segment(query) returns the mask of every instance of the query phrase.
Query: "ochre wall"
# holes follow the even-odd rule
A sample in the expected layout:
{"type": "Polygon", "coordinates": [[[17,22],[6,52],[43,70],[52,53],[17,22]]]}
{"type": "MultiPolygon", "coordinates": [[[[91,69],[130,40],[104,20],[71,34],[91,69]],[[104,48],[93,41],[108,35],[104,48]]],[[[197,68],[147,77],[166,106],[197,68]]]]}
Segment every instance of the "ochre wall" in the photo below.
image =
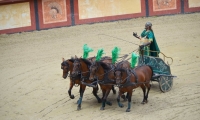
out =
{"type": "Polygon", "coordinates": [[[140,0],[126,0],[125,2],[121,0],[80,0],[78,1],[79,19],[85,19],[101,17],[112,16],[128,14],[139,13],[141,13],[141,4],[140,0]]]}
{"type": "Polygon", "coordinates": [[[0,30],[16,28],[21,27],[31,26],[31,19],[29,2],[25,2],[23,3],[18,3],[10,5],[2,5],[0,8],[1,21],[0,22],[0,30]]]}
{"type": "Polygon", "coordinates": [[[5,33],[11,33],[27,31],[31,31],[36,29],[35,16],[34,10],[34,6],[33,1],[29,0],[28,0],[24,2],[16,2],[12,4],[6,3],[0,4],[0,34],[5,33]]]}

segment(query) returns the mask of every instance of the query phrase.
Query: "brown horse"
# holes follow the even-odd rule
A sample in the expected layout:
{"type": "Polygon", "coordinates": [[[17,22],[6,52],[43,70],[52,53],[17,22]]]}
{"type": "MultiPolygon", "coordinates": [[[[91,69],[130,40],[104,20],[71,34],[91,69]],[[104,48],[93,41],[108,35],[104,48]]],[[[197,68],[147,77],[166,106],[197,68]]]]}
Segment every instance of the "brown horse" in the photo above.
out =
{"type": "Polygon", "coordinates": [[[144,66],[139,66],[133,69],[116,68],[115,73],[116,83],[119,88],[119,94],[117,98],[118,105],[119,105],[122,109],[123,105],[120,101],[120,97],[123,93],[127,92],[128,94],[128,109],[127,107],[126,112],[130,112],[131,105],[131,101],[132,93],[133,89],[134,89],[140,86],[142,88],[143,92],[143,99],[142,104],[147,103],[148,96],[149,90],[150,92],[151,85],[150,83],[152,75],[153,75],[153,71],[151,67],[146,65],[142,65],[144,66]]]}
{"type": "Polygon", "coordinates": [[[94,61],[90,67],[90,75],[89,79],[92,80],[97,79],[100,86],[103,94],[102,101],[102,105],[100,109],[100,110],[104,110],[105,106],[105,104],[112,105],[112,103],[108,101],[107,102],[107,98],[110,92],[110,90],[114,88],[115,82],[114,77],[115,79],[114,72],[115,66],[111,64],[112,60],[111,58],[110,60],[104,61],[100,60],[102,61],[94,61]]]}
{"type": "MultiPolygon", "coordinates": [[[[80,75],[78,76],[76,76],[72,77],[71,74],[73,69],[73,65],[74,59],[70,59],[66,60],[63,58],[62,59],[61,68],[63,71],[63,75],[61,76],[65,79],[66,79],[70,71],[70,76],[69,74],[70,80],[70,84],[69,88],[68,93],[71,99],[74,99],[75,98],[73,94],[71,94],[71,91],[74,85],[75,86],[77,83],[79,86],[80,82],[80,77],[81,79],[80,75]]],[[[81,90],[81,87],[80,88],[81,90]]]]}
{"type": "Polygon", "coordinates": [[[80,75],[81,77],[81,87],[79,100],[77,101],[78,105],[77,110],[80,110],[81,109],[81,105],[84,92],[86,88],[86,86],[92,87],[93,89],[93,95],[94,95],[100,104],[101,100],[98,96],[97,94],[98,88],[98,86],[97,81],[93,81],[89,80],[89,66],[91,65],[91,61],[94,59],[90,58],[89,59],[77,58],[75,55],[75,59],[73,64],[74,68],[73,66],[72,76],[75,76],[80,75]]]}
{"type": "MultiPolygon", "coordinates": [[[[117,69],[121,68],[126,69],[130,69],[131,67],[131,65],[129,61],[128,60],[124,60],[115,64],[115,68],[119,68],[117,69]]],[[[123,94],[122,95],[121,97],[124,99],[125,102],[128,98],[128,92],[126,96],[123,94]]],[[[115,73],[114,74],[115,76],[115,73]]]]}

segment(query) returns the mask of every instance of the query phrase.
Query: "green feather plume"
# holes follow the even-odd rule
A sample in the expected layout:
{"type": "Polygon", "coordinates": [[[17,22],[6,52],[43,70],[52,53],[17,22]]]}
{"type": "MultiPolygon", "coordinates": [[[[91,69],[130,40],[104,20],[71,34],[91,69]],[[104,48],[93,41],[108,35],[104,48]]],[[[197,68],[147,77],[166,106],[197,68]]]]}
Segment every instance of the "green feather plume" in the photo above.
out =
{"type": "Polygon", "coordinates": [[[100,61],[101,58],[104,53],[104,52],[103,48],[102,48],[98,50],[96,58],[96,61],[100,61]]]}
{"type": "Polygon", "coordinates": [[[112,49],[112,63],[115,63],[117,61],[120,50],[121,49],[117,47],[114,47],[113,51],[112,49]]]}
{"type": "Polygon", "coordinates": [[[133,52],[132,54],[131,61],[131,68],[134,68],[138,60],[138,55],[137,54],[133,52]]]}
{"type": "Polygon", "coordinates": [[[94,50],[86,45],[88,44],[84,44],[83,49],[83,58],[86,59],[88,58],[89,52],[92,52],[94,50]]]}

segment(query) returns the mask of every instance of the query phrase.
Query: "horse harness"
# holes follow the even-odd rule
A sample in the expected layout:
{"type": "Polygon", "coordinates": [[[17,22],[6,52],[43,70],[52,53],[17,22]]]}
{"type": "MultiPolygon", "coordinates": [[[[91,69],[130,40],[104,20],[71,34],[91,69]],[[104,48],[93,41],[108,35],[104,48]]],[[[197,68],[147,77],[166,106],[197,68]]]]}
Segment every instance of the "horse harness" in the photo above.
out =
{"type": "Polygon", "coordinates": [[[110,70],[105,70],[104,68],[104,74],[102,75],[104,75],[103,79],[100,80],[100,78],[99,80],[97,76],[97,79],[98,83],[102,85],[108,85],[112,84],[112,83],[116,81],[114,80],[109,78],[109,73],[116,68],[115,67],[114,65],[111,65],[110,64],[111,68],[110,70]],[[111,84],[109,84],[109,83],[110,83],[111,84]]]}
{"type": "MultiPolygon", "coordinates": [[[[89,80],[89,76],[91,76],[89,74],[86,76],[83,75],[83,73],[86,73],[91,71],[82,72],[79,70],[78,72],[80,80],[81,80],[81,83],[89,87],[97,87],[97,80],[96,80],[91,83],[86,83],[85,80],[89,80]]],[[[87,65],[88,68],[91,66],[87,65]]],[[[79,64],[81,64],[80,62],[79,64]]],[[[79,61],[78,60],[78,62],[79,62],[79,61]]],[[[79,69],[80,69],[80,68],[79,67],[79,69]]]]}
{"type": "Polygon", "coordinates": [[[119,87],[120,88],[131,86],[134,86],[132,85],[136,86],[137,83],[138,85],[138,77],[135,71],[136,68],[132,69],[127,69],[126,71],[128,76],[124,79],[126,79],[126,82],[124,84],[120,84],[119,87]],[[130,77],[132,73],[135,77],[136,81],[135,83],[134,83],[130,81],[130,77]]]}

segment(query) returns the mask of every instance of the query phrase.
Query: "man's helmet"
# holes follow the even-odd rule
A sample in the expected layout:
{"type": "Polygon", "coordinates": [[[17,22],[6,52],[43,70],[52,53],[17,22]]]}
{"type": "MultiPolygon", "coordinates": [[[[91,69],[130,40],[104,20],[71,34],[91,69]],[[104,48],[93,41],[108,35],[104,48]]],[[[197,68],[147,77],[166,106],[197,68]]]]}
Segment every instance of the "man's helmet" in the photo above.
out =
{"type": "Polygon", "coordinates": [[[152,24],[151,22],[147,22],[145,25],[145,29],[146,28],[150,26],[151,28],[152,24]]]}

